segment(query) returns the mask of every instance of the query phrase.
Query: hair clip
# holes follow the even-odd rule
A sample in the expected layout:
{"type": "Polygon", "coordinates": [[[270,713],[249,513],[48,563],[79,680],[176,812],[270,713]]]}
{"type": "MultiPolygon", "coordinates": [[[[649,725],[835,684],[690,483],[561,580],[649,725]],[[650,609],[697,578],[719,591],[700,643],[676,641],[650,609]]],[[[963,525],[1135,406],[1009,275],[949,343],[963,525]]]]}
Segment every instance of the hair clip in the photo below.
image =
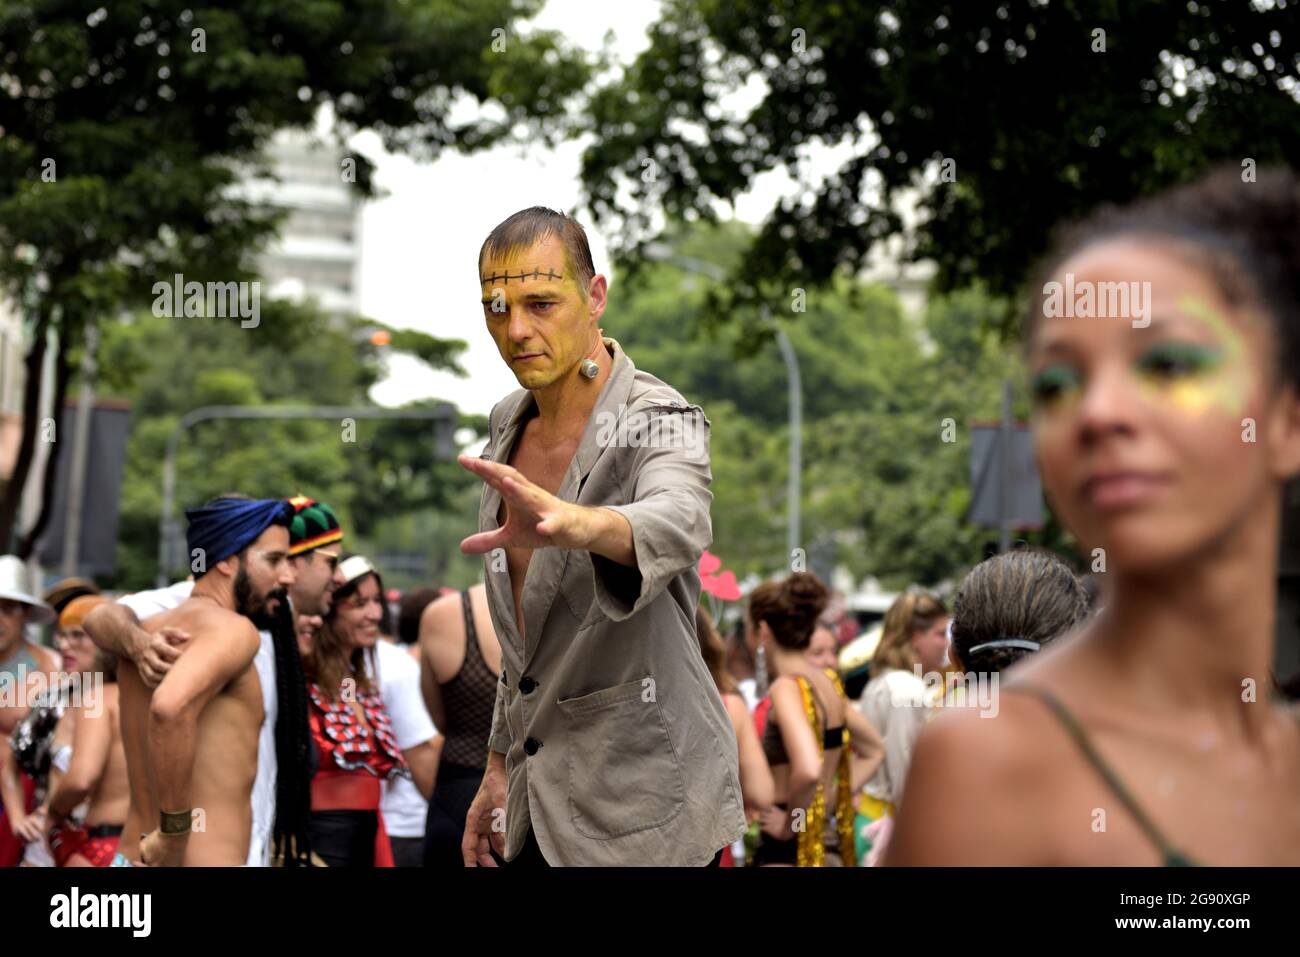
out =
{"type": "Polygon", "coordinates": [[[1032,651],[1040,650],[1041,646],[1039,642],[1018,638],[1001,639],[980,644],[969,649],[967,653],[971,654],[984,649],[995,648],[1014,648],[1032,651]]]}

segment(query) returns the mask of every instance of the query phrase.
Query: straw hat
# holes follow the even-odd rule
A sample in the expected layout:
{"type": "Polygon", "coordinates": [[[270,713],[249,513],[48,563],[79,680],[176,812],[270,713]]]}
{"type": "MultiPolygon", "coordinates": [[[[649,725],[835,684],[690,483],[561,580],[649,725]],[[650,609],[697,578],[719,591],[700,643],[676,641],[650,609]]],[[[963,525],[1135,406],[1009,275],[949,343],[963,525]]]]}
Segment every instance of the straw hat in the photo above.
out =
{"type": "Polygon", "coordinates": [[[14,601],[30,606],[29,623],[41,624],[52,622],[55,617],[54,610],[34,596],[29,589],[26,564],[19,557],[11,555],[2,555],[0,559],[0,600],[14,601]]]}
{"type": "Polygon", "coordinates": [[[41,600],[54,609],[56,613],[61,613],[70,602],[81,596],[99,594],[99,589],[92,581],[78,577],[70,577],[59,580],[45,590],[41,600]]]}

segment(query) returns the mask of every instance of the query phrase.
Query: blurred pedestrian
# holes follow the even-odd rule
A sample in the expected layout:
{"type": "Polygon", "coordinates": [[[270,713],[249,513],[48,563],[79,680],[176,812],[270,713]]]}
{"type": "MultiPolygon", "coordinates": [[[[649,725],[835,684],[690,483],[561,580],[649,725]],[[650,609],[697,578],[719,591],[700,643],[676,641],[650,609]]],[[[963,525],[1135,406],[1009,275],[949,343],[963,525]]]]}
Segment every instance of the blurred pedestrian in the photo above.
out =
{"type": "Polygon", "coordinates": [[[947,609],[939,597],[912,587],[897,598],[886,612],[881,640],[872,659],[872,676],[860,699],[860,711],[882,737],[885,757],[864,787],[858,805],[855,826],[855,844],[858,860],[865,863],[872,846],[866,830],[874,823],[895,814],[900,804],[913,748],[943,687],[940,680],[926,680],[926,676],[940,676],[947,665],[947,609]]]}
{"type": "MultiPolygon", "coordinates": [[[[759,820],[772,809],[774,802],[774,779],[745,701],[738,689],[735,681],[725,667],[726,649],[708,611],[701,604],[696,611],[696,627],[701,653],[725,705],[737,738],[740,782],[747,819],[752,823],[759,820]]],[[[719,866],[733,866],[732,848],[728,847],[719,866]]]]}
{"type": "Polygon", "coordinates": [[[489,611],[484,585],[475,585],[468,589],[432,600],[424,609],[419,620],[421,687],[429,711],[443,736],[436,784],[429,806],[425,831],[424,866],[463,867],[462,843],[466,817],[484,774],[501,665],[501,652],[489,611]]]}
{"type": "Polygon", "coordinates": [[[58,654],[27,639],[26,626],[55,621],[55,612],[29,589],[26,564],[15,555],[0,556],[0,794],[4,800],[0,816],[0,866],[13,866],[29,856],[31,866],[50,866],[52,862],[44,843],[43,784],[48,773],[49,748],[56,722],[63,709],[58,699],[61,670],[58,654]]]}
{"type": "Polygon", "coordinates": [[[1295,716],[1272,698],[1279,546],[1284,488],[1300,471],[1300,179],[1289,169],[1259,169],[1248,179],[1235,164],[1127,207],[1105,210],[1063,235],[1036,279],[1026,339],[1035,399],[1034,448],[1048,500],[1083,552],[1105,563],[1105,606],[1077,635],[1031,656],[1007,673],[994,721],[971,709],[955,709],[936,720],[920,739],[888,861],[899,864],[1124,865],[1300,865],[1300,731],[1295,716]],[[1060,307],[1067,287],[1076,298],[1087,291],[1098,308],[1090,319],[1060,307]]]}

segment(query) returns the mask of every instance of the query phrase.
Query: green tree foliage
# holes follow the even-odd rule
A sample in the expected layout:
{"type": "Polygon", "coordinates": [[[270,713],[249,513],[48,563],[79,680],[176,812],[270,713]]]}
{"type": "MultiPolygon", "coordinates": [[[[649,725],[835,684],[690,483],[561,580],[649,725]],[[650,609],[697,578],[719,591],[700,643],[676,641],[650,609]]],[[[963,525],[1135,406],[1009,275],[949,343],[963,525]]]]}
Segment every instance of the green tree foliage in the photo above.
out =
{"type": "MultiPolygon", "coordinates": [[[[28,0],[0,7],[0,293],[27,306],[34,320],[22,438],[13,475],[0,502],[0,548],[7,549],[19,498],[33,458],[41,370],[49,331],[59,333],[57,407],[62,406],[72,354],[90,315],[104,319],[151,299],[153,282],[179,272],[196,281],[248,279],[249,258],[274,231],[278,215],[230,188],[251,170],[267,171],[262,149],[277,129],[309,127],[328,104],[341,140],[362,129],[376,130],[387,147],[431,157],[447,146],[481,147],[529,132],[545,141],[568,130],[567,101],[584,84],[590,65],[553,32],[517,33],[519,23],[537,14],[543,0],[484,0],[468,5],[455,0],[234,0],[218,5],[197,5],[181,0],[119,0],[101,5],[28,0]],[[451,108],[467,96],[487,107],[464,122],[452,121],[451,108]]],[[[364,196],[372,192],[370,160],[357,154],[348,178],[364,196]]],[[[241,391],[236,376],[206,383],[216,392],[241,391]]],[[[32,533],[19,548],[26,553],[35,537],[32,533]]]]}
{"type": "MultiPolygon", "coordinates": [[[[263,324],[256,330],[242,330],[237,321],[222,319],[171,319],[140,312],[107,328],[100,352],[100,396],[130,400],[132,421],[123,486],[116,587],[133,588],[151,584],[156,574],[162,465],[167,442],[185,412],[206,405],[366,405],[368,391],[383,373],[383,352],[369,341],[374,322],[325,316],[311,306],[275,301],[263,303],[263,324]],[[258,335],[274,329],[274,344],[258,335]]],[[[422,551],[426,544],[397,539],[392,532],[413,517],[461,507],[467,494],[477,494],[477,481],[453,462],[435,462],[432,426],[425,422],[356,419],[352,427],[342,421],[252,421],[218,420],[199,423],[185,433],[177,450],[177,508],[197,504],[223,492],[236,491],[259,497],[285,497],[299,492],[330,503],[338,512],[351,550],[375,553],[387,550],[422,551]]],[[[462,416],[459,425],[485,435],[485,416],[462,416]]],[[[432,566],[445,568],[450,560],[433,555],[432,566]]],[[[183,577],[184,567],[167,570],[183,577]]]]}
{"type": "MultiPolygon", "coordinates": [[[[920,317],[906,318],[893,294],[883,287],[837,281],[827,288],[808,292],[805,314],[780,316],[799,358],[804,400],[802,494],[802,536],[809,554],[817,542],[831,545],[836,559],[858,579],[870,575],[895,588],[914,582],[933,584],[959,574],[983,557],[983,547],[997,532],[967,524],[971,425],[999,419],[1001,380],[1010,377],[1024,395],[1020,357],[995,333],[1009,309],[1007,301],[976,289],[934,298],[920,317]],[[951,419],[951,441],[946,441],[945,424],[951,419]]],[[[665,263],[647,266],[626,284],[615,284],[602,327],[625,347],[637,366],[659,376],[703,407],[711,422],[714,552],[739,574],[769,574],[790,566],[786,549],[786,487],[788,472],[788,405],[785,367],[771,338],[753,346],[738,322],[715,326],[703,321],[710,280],[665,263]]],[[[729,225],[693,230],[676,251],[693,255],[714,249],[713,263],[724,266],[746,231],[729,225]]],[[[1050,527],[1023,537],[1060,548],[1060,530],[1050,527]]]]}
{"type": "Polygon", "coordinates": [[[844,270],[854,275],[873,243],[901,228],[892,203],[904,190],[919,190],[919,222],[913,254],[936,262],[940,289],[961,289],[981,280],[996,294],[1013,294],[1056,222],[1077,218],[1105,201],[1121,202],[1191,177],[1212,161],[1285,161],[1300,154],[1300,112],[1295,71],[1300,52],[1295,0],[1253,3],[1063,0],[933,0],[830,3],[819,0],[667,0],[645,52],[589,100],[593,140],[585,152],[582,176],[588,204],[628,260],[668,222],[716,219],[763,174],[782,169],[798,181],[732,267],[731,281],[716,289],[709,311],[724,318],[746,313],[755,301],[776,303],[794,286],[808,287],[844,270]],[[847,155],[838,171],[820,184],[809,180],[808,150],[830,145],[847,155]]]}

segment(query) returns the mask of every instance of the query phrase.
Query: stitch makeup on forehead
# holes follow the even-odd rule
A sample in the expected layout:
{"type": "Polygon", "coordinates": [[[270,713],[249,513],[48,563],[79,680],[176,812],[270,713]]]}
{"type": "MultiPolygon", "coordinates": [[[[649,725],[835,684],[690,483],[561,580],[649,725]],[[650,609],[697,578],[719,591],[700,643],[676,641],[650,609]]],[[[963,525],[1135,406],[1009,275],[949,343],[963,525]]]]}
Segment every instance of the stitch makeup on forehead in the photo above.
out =
{"type": "Polygon", "coordinates": [[[507,288],[513,282],[518,285],[554,282],[565,283],[566,276],[564,272],[557,272],[553,266],[533,264],[531,269],[526,267],[496,266],[487,269],[480,274],[480,282],[487,293],[481,301],[495,313],[503,313],[507,311],[505,298],[507,288]]]}
{"type": "Polygon", "coordinates": [[[512,279],[521,282],[527,279],[558,280],[562,281],[564,277],[562,273],[555,273],[551,267],[535,268],[530,272],[524,271],[514,274],[507,270],[496,271],[481,276],[480,281],[483,285],[509,284],[512,279]]]}

